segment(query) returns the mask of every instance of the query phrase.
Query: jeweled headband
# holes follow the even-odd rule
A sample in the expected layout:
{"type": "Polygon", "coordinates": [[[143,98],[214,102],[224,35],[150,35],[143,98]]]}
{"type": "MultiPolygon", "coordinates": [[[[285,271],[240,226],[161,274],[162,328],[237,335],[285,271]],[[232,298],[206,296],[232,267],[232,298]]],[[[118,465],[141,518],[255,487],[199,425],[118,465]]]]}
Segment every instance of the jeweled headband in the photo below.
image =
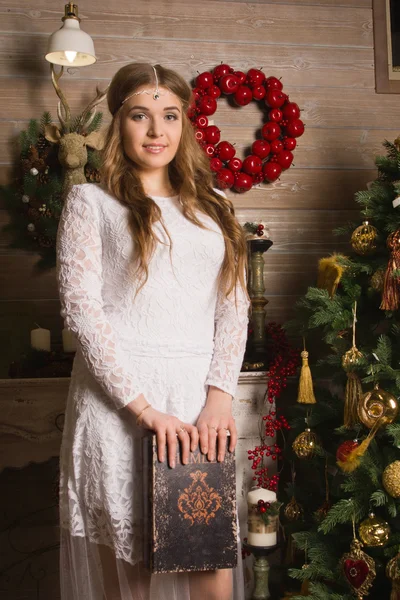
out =
{"type": "Polygon", "coordinates": [[[159,88],[159,84],[157,72],[154,66],[152,66],[153,70],[154,70],[155,82],[155,88],[153,89],[148,90],[146,89],[141,91],[135,92],[131,94],[121,102],[121,106],[129,99],[134,96],[137,95],[144,94],[148,95],[152,95],[152,96],[154,100],[158,100],[161,96],[169,94],[173,93],[172,92],[167,90],[162,92],[159,88]]]}

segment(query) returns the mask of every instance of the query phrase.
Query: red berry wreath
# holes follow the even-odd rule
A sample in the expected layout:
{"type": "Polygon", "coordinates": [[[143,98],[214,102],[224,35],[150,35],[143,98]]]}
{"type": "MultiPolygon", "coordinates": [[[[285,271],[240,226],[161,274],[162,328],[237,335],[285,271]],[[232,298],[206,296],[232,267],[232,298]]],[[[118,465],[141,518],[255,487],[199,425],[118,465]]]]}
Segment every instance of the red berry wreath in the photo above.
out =
{"type": "Polygon", "coordinates": [[[253,185],[263,182],[272,182],[278,179],[282,172],[291,166],[293,159],[293,151],[296,146],[296,139],[304,133],[304,125],[300,118],[300,110],[297,104],[289,101],[288,95],[284,93],[281,81],[275,77],[266,77],[261,70],[252,68],[247,73],[236,71],[227,64],[220,64],[214,68],[212,72],[203,72],[196,77],[196,85],[193,89],[194,103],[187,113],[194,126],[196,138],[210,158],[210,168],[215,172],[218,186],[223,189],[231,188],[240,193],[248,191],[253,185]],[[245,106],[253,100],[264,101],[267,111],[267,118],[262,128],[262,139],[255,140],[252,145],[252,153],[242,161],[235,156],[236,150],[233,144],[227,141],[220,141],[220,131],[217,126],[208,124],[208,117],[217,111],[217,99],[222,95],[232,95],[238,106],[245,106]]]}

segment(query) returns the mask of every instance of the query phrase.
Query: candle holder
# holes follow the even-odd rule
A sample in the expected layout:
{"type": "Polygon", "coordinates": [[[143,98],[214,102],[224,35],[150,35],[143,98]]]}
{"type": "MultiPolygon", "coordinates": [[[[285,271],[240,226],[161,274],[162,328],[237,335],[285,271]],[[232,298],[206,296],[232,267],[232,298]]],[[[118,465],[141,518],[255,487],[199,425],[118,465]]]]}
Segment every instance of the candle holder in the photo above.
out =
{"type": "Polygon", "coordinates": [[[272,546],[253,546],[243,541],[243,548],[247,551],[252,553],[255,559],[253,567],[254,579],[255,584],[251,600],[266,600],[270,598],[269,585],[269,571],[270,567],[268,559],[268,556],[274,552],[280,547],[279,544],[272,546]]]}
{"type": "Polygon", "coordinates": [[[266,318],[265,306],[269,303],[264,294],[265,290],[264,277],[264,255],[273,244],[268,230],[264,224],[260,223],[246,223],[244,227],[247,232],[246,239],[247,239],[249,258],[249,277],[248,284],[249,294],[252,306],[251,321],[251,325],[253,330],[251,339],[248,342],[245,355],[243,370],[265,370],[266,338],[265,324],[266,318]]]}

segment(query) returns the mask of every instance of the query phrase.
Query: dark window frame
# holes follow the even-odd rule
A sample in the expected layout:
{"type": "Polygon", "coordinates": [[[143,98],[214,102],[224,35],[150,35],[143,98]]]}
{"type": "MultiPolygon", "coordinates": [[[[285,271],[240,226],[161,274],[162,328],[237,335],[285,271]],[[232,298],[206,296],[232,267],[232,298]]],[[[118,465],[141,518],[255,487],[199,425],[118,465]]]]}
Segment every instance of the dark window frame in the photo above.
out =
{"type": "Polygon", "coordinates": [[[373,16],[374,38],[375,74],[376,93],[393,93],[400,94],[400,70],[391,70],[388,65],[392,62],[389,50],[391,42],[388,35],[390,19],[389,8],[389,0],[373,0],[373,16]]]}

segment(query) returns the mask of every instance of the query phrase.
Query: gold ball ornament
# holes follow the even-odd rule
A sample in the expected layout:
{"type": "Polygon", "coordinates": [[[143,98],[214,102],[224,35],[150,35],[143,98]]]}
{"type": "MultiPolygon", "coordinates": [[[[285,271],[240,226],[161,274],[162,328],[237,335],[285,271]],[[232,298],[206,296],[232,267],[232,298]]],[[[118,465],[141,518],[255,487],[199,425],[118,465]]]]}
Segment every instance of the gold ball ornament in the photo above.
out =
{"type": "Polygon", "coordinates": [[[354,346],[344,354],[342,358],[342,366],[346,372],[351,371],[360,364],[360,360],[363,358],[363,354],[358,350],[356,346],[354,346]]]}
{"type": "Polygon", "coordinates": [[[383,519],[379,517],[376,517],[374,513],[370,513],[367,519],[362,522],[359,527],[359,536],[362,542],[367,546],[375,547],[379,546],[383,546],[388,542],[390,534],[390,528],[388,523],[383,519]]]}
{"type": "Polygon", "coordinates": [[[314,455],[317,444],[317,435],[308,428],[306,430],[297,436],[292,445],[292,447],[298,458],[310,458],[314,455]]]}
{"type": "Polygon", "coordinates": [[[364,221],[362,225],[356,228],[352,234],[351,239],[351,244],[354,251],[358,254],[363,256],[372,254],[375,252],[377,245],[378,232],[376,228],[367,221],[364,221]]]}
{"type": "Polygon", "coordinates": [[[395,461],[387,466],[384,471],[382,476],[382,480],[383,486],[387,493],[394,498],[400,498],[400,461],[395,461]]]}
{"type": "Polygon", "coordinates": [[[378,269],[371,277],[370,282],[371,288],[378,292],[382,292],[382,291],[384,287],[385,274],[385,270],[383,269],[378,269]]]}
{"type": "Polygon", "coordinates": [[[301,506],[297,501],[295,497],[293,496],[290,501],[286,506],[284,510],[284,515],[289,521],[293,521],[297,520],[302,516],[303,510],[301,506]]]}
{"type": "Polygon", "coordinates": [[[378,383],[376,383],[373,389],[362,395],[361,401],[358,406],[358,414],[360,422],[370,429],[375,425],[378,419],[382,421],[382,425],[392,423],[396,418],[398,414],[398,402],[395,396],[388,392],[380,388],[378,383]]]}

